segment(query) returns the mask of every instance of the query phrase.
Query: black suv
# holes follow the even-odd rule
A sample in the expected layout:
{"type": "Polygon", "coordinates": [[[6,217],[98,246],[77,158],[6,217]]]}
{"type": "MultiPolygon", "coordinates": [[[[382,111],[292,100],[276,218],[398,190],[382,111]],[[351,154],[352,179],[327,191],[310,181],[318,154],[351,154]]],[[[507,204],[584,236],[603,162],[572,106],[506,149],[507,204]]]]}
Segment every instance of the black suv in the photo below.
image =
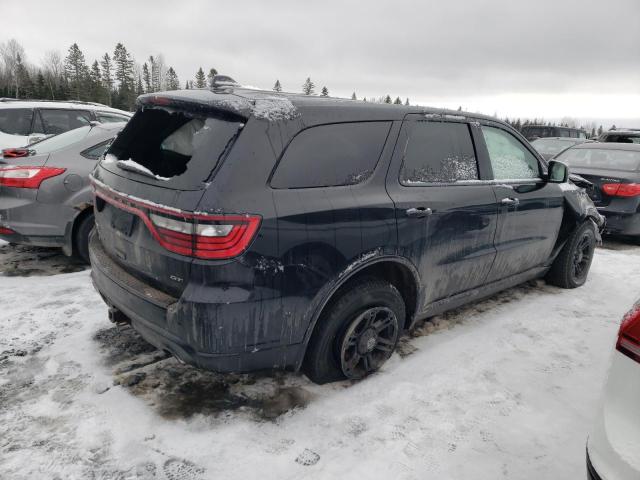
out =
{"type": "Polygon", "coordinates": [[[551,161],[548,167],[520,134],[501,121],[473,114],[309,96],[281,94],[224,86],[209,90],[189,90],[140,96],[136,113],[93,173],[96,229],[90,243],[93,281],[108,305],[112,321],[129,322],[150,343],[197,367],[225,372],[275,368],[302,369],[315,383],[362,377],[377,369],[390,357],[403,330],[410,328],[416,321],[543,275],[558,286],[573,288],[585,283],[602,220],[584,192],[567,182],[566,165],[551,161]]]}

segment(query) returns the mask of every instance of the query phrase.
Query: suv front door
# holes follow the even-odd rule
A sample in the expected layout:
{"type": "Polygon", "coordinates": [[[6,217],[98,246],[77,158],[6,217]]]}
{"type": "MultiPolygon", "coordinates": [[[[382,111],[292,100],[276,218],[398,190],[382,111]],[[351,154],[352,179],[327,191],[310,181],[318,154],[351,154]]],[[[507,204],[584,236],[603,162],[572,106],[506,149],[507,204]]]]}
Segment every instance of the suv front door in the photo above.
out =
{"type": "Polygon", "coordinates": [[[542,165],[534,153],[522,142],[502,125],[484,121],[481,127],[482,137],[478,143],[484,143],[480,156],[487,155],[494,182],[494,189],[499,208],[498,225],[495,240],[497,255],[494,265],[487,279],[488,282],[498,280],[542,266],[547,263],[556,242],[563,215],[564,198],[559,184],[549,183],[544,179],[546,175],[542,165]]]}
{"type": "Polygon", "coordinates": [[[425,311],[430,304],[481,285],[485,283],[496,254],[493,243],[497,222],[497,207],[492,183],[479,181],[487,176],[486,167],[478,163],[474,139],[479,133],[472,135],[472,131],[479,131],[479,126],[460,117],[411,114],[406,117],[400,132],[387,178],[387,190],[395,204],[398,234],[398,254],[411,260],[419,271],[422,282],[420,296],[422,300],[421,311],[425,311]]]}

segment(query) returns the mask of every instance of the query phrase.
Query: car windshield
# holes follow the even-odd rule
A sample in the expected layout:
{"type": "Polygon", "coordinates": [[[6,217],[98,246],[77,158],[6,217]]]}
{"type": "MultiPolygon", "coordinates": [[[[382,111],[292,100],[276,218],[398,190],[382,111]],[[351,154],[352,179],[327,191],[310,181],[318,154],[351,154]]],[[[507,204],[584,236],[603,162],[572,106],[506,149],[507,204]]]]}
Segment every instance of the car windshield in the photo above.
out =
{"type": "Polygon", "coordinates": [[[50,153],[67,147],[84,139],[88,135],[91,130],[92,126],[84,126],[54,136],[35,143],[29,146],[29,150],[34,150],[37,154],[50,153]]]}
{"type": "Polygon", "coordinates": [[[585,167],[599,169],[607,169],[631,171],[637,171],[640,166],[640,151],[616,150],[612,149],[592,148],[572,148],[559,155],[556,159],[566,163],[572,167],[585,167]]]}
{"type": "Polygon", "coordinates": [[[543,138],[535,140],[531,143],[534,148],[541,154],[555,154],[579,142],[568,140],[562,139],[558,139],[543,138]]]}

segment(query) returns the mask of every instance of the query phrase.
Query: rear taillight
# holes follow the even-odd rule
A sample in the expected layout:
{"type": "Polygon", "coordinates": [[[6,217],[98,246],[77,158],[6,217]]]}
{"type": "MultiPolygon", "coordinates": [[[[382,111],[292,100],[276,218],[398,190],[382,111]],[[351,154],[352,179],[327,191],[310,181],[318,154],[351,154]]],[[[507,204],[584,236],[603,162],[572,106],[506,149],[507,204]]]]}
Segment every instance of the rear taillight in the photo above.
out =
{"type": "Polygon", "coordinates": [[[25,157],[29,155],[29,150],[25,148],[10,148],[2,150],[2,156],[6,158],[16,158],[25,157]]]}
{"type": "Polygon", "coordinates": [[[640,195],[640,184],[634,183],[609,183],[607,184],[603,184],[601,188],[604,193],[610,196],[627,197],[632,197],[640,195]]]}
{"type": "Polygon", "coordinates": [[[16,233],[15,231],[9,228],[0,226],[0,235],[11,235],[16,233]]]}
{"type": "Polygon", "coordinates": [[[637,304],[635,308],[625,315],[621,324],[616,345],[616,349],[625,355],[640,363],[640,305],[637,304]]]}
{"type": "Polygon", "coordinates": [[[22,166],[18,167],[0,167],[0,186],[35,189],[39,188],[42,182],[49,178],[57,176],[65,172],[65,168],[47,167],[41,167],[22,166]]]}
{"type": "Polygon", "coordinates": [[[257,215],[213,215],[180,211],[163,207],[130,197],[121,196],[114,192],[96,188],[96,196],[115,206],[138,216],[145,224],[154,238],[165,248],[171,252],[203,259],[227,259],[240,255],[249,247],[260,226],[261,217],[257,215]]]}

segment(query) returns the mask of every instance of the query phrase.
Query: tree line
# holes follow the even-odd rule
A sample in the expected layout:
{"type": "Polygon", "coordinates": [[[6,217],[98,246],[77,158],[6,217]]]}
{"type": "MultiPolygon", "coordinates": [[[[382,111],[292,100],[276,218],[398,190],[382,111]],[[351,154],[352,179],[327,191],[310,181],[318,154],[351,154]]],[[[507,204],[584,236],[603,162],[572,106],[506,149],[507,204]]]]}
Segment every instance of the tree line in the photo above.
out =
{"type": "MultiPolygon", "coordinates": [[[[24,48],[13,38],[4,43],[0,43],[0,97],[23,99],[74,100],[97,102],[125,110],[133,110],[138,95],[159,91],[213,87],[213,78],[218,72],[213,66],[206,71],[201,67],[197,69],[193,78],[186,80],[183,87],[174,68],[166,64],[164,56],[160,53],[148,57],[140,64],[122,43],[117,43],[112,52],[108,51],[89,65],[79,45],[73,42],[64,57],[56,50],[48,51],[39,65],[27,62],[24,48]]],[[[354,90],[351,100],[400,105],[410,105],[408,97],[404,102],[397,95],[394,100],[390,94],[378,97],[359,98],[354,90]]],[[[546,122],[542,119],[507,119],[503,119],[518,130],[527,125],[542,125],[556,126],[555,122],[546,122]]],[[[316,95],[316,84],[308,77],[301,86],[301,92],[306,95],[316,95]]],[[[602,124],[598,127],[593,123],[583,127],[594,136],[603,132],[602,124]]],[[[578,122],[567,117],[559,125],[576,127],[578,122]]],[[[283,86],[278,78],[271,90],[282,93],[283,86]]],[[[319,96],[329,96],[329,89],[324,85],[320,90],[319,96]]]]}

